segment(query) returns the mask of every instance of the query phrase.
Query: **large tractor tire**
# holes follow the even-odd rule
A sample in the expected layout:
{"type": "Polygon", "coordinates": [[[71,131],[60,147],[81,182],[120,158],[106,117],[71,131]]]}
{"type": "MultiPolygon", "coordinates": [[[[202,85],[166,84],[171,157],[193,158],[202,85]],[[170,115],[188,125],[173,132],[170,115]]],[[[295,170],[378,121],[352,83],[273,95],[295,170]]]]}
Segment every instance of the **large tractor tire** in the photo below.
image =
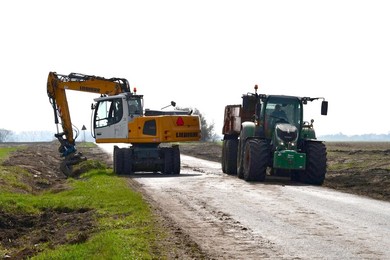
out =
{"type": "Polygon", "coordinates": [[[240,138],[238,146],[237,159],[237,176],[238,178],[243,179],[244,177],[244,172],[243,163],[244,153],[245,141],[241,138],[240,138]]]}
{"type": "Polygon", "coordinates": [[[294,179],[301,182],[314,185],[322,185],[324,181],[326,173],[327,156],[326,147],[324,143],[316,141],[307,141],[304,147],[304,151],[306,154],[306,167],[305,171],[299,172],[294,177],[294,179]]]}
{"type": "Polygon", "coordinates": [[[237,156],[238,144],[238,140],[236,139],[229,139],[231,140],[227,140],[225,150],[225,156],[226,160],[225,163],[226,173],[230,175],[236,175],[237,173],[237,156]]]}
{"type": "Polygon", "coordinates": [[[264,181],[266,176],[266,171],[270,158],[270,149],[268,144],[265,140],[259,139],[250,139],[246,141],[244,153],[243,164],[244,179],[247,181],[264,181]]]}
{"type": "Polygon", "coordinates": [[[226,146],[227,140],[223,140],[222,148],[221,161],[222,172],[225,173],[226,173],[226,146]]]}
{"type": "Polygon", "coordinates": [[[113,169],[114,173],[119,175],[124,174],[124,154],[122,149],[117,146],[114,146],[113,157],[113,169]]]}

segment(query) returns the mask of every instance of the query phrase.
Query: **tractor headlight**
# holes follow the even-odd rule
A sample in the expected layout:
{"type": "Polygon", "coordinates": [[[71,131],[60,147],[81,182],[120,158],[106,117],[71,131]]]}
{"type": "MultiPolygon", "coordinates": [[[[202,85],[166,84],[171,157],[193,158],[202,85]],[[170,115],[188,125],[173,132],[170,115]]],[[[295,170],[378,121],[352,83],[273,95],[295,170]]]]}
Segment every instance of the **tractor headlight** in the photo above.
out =
{"type": "Polygon", "coordinates": [[[298,130],[294,125],[288,124],[277,124],[276,128],[276,132],[275,134],[278,145],[281,146],[288,147],[288,149],[293,149],[296,147],[296,143],[298,138],[298,130]]]}

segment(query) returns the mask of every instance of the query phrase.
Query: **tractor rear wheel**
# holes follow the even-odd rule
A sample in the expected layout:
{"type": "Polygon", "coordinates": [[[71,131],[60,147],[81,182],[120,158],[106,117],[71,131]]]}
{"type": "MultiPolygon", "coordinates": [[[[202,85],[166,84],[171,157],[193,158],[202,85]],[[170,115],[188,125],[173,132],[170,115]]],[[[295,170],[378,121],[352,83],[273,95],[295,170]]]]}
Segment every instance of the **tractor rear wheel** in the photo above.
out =
{"type": "Polygon", "coordinates": [[[226,173],[230,175],[236,175],[237,173],[237,158],[238,140],[236,139],[229,139],[231,140],[227,140],[225,149],[226,155],[226,159],[225,163],[226,173]]]}
{"type": "Polygon", "coordinates": [[[243,163],[244,151],[245,144],[242,138],[241,140],[240,138],[239,142],[237,156],[237,177],[241,179],[245,178],[244,177],[243,163]]]}
{"type": "Polygon", "coordinates": [[[325,144],[321,142],[315,141],[307,141],[304,147],[304,151],[306,154],[306,167],[305,171],[299,172],[294,176],[296,180],[309,184],[318,185],[322,185],[324,181],[326,172],[327,155],[326,148],[325,144]]]}
{"type": "Polygon", "coordinates": [[[264,181],[266,176],[266,171],[270,157],[270,149],[268,144],[265,140],[259,139],[250,139],[246,141],[243,159],[243,173],[245,181],[264,181]]]}

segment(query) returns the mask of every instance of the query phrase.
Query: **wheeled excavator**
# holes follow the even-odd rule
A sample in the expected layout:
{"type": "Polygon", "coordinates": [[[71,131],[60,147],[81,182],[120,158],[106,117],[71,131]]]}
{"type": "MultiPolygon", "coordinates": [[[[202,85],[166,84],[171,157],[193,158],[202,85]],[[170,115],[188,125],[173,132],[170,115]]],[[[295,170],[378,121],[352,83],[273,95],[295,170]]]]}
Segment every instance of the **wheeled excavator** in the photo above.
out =
{"type": "Polygon", "coordinates": [[[57,132],[55,136],[60,142],[59,152],[64,159],[60,167],[63,173],[68,176],[72,173],[72,166],[86,159],[76,148],[75,138],[69,110],[66,92],[70,90],[100,94],[100,97],[95,98],[91,107],[93,112],[92,127],[92,133],[96,143],[126,143],[132,146],[120,149],[115,144],[113,154],[113,168],[115,174],[131,174],[135,172],[161,172],[165,174],[180,174],[180,155],[179,146],[174,143],[200,140],[201,134],[199,115],[191,115],[191,111],[181,110],[166,111],[162,110],[143,110],[143,95],[137,94],[136,89],[131,91],[128,80],[121,78],[107,78],[76,73],[65,75],[49,72],[47,86],[47,93],[54,112],[55,123],[57,127],[57,132]],[[61,130],[59,126],[59,117],[61,121],[61,130]]]}

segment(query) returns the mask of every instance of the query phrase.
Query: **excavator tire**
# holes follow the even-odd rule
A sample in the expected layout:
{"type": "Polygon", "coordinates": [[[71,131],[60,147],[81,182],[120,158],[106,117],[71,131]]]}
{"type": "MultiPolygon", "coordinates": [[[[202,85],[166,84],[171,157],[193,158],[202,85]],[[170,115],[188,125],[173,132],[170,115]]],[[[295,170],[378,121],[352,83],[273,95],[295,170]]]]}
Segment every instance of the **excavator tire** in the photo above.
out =
{"type": "Polygon", "coordinates": [[[119,175],[124,174],[124,154],[122,149],[117,146],[114,146],[113,157],[113,167],[114,173],[119,175]]]}
{"type": "Polygon", "coordinates": [[[306,170],[295,174],[294,179],[300,182],[315,185],[322,185],[324,181],[326,173],[326,169],[327,157],[326,147],[324,143],[316,141],[306,141],[303,151],[306,153],[306,170]]]}
{"type": "Polygon", "coordinates": [[[226,155],[226,160],[225,165],[226,169],[226,173],[230,175],[236,175],[237,173],[237,157],[238,143],[238,139],[230,139],[226,141],[226,145],[225,149],[226,155]]]}
{"type": "Polygon", "coordinates": [[[265,140],[259,139],[248,139],[245,145],[245,148],[243,160],[243,173],[245,181],[264,181],[266,176],[266,171],[267,167],[270,157],[270,150],[269,146],[265,140]]]}
{"type": "Polygon", "coordinates": [[[173,174],[175,175],[179,175],[180,173],[181,161],[180,157],[180,153],[179,146],[173,146],[173,174]]]}
{"type": "Polygon", "coordinates": [[[180,174],[180,152],[179,147],[177,145],[167,148],[163,148],[164,160],[164,167],[163,173],[166,174],[172,174],[176,175],[180,174]]]}
{"type": "Polygon", "coordinates": [[[133,172],[133,152],[131,148],[123,148],[123,173],[126,174],[132,174],[133,172]]]}
{"type": "Polygon", "coordinates": [[[171,174],[173,170],[173,156],[172,149],[170,148],[161,148],[163,149],[164,159],[164,168],[163,173],[166,174],[171,174]]]}

